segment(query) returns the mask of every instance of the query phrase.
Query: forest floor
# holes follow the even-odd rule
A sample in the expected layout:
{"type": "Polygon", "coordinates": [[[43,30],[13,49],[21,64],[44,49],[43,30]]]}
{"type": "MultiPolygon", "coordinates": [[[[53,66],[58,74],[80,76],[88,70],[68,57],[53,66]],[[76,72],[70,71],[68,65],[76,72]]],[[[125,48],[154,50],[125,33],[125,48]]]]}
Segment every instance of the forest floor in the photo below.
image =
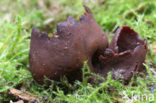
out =
{"type": "MultiPolygon", "coordinates": [[[[5,103],[13,101],[23,100],[24,97],[13,93],[21,92],[25,94],[29,100],[31,97],[36,99],[36,102],[43,103],[115,103],[131,102],[140,103],[156,103],[156,36],[156,0],[0,0],[0,67],[0,102],[5,103]],[[33,79],[28,69],[29,67],[28,56],[29,58],[30,39],[32,28],[37,25],[41,30],[46,31],[49,33],[52,33],[56,31],[56,24],[61,21],[65,21],[69,15],[73,16],[74,18],[78,19],[79,16],[83,14],[84,10],[82,3],[90,7],[98,23],[106,33],[110,40],[114,34],[115,29],[120,26],[127,25],[134,29],[137,33],[138,32],[143,39],[148,39],[148,52],[146,57],[146,61],[145,65],[147,73],[139,73],[137,78],[132,78],[129,84],[125,85],[121,81],[113,80],[109,74],[107,78],[106,77],[104,82],[100,83],[96,82],[90,83],[75,81],[74,85],[69,84],[66,80],[59,82],[51,81],[51,83],[42,85],[37,84],[33,79]],[[122,97],[127,96],[127,99],[122,97]],[[61,87],[58,85],[64,85],[61,87]],[[138,98],[133,98],[136,96],[138,98]]],[[[83,67],[86,68],[87,64],[83,67]]]]}

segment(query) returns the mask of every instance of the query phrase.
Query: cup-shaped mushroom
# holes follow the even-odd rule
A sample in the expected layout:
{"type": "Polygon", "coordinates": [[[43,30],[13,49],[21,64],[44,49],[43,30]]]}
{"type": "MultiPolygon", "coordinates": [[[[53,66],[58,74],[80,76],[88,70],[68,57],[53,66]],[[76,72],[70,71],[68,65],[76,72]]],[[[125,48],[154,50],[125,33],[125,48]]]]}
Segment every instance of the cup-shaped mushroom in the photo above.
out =
{"type": "Polygon", "coordinates": [[[43,83],[44,79],[44,77],[46,77],[53,80],[58,80],[58,81],[65,76],[66,76],[69,81],[70,82],[76,80],[81,80],[82,78],[82,74],[81,69],[83,65],[84,61],[88,60],[88,63],[92,71],[92,66],[91,59],[94,54],[97,53],[104,51],[108,44],[106,35],[99,25],[98,25],[93,16],[89,8],[85,6],[84,7],[86,11],[80,18],[80,23],[70,16],[68,18],[66,22],[61,22],[57,24],[57,31],[54,36],[50,37],[49,37],[47,33],[43,32],[39,32],[36,27],[33,29],[31,37],[31,41],[29,57],[30,66],[29,70],[30,70],[35,80],[40,83],[43,83]]]}
{"type": "Polygon", "coordinates": [[[146,40],[142,40],[138,33],[134,31],[134,30],[127,26],[123,26],[118,29],[109,46],[101,56],[100,54],[98,61],[101,62],[94,66],[97,69],[94,69],[94,72],[99,74],[105,77],[106,75],[107,77],[108,72],[112,72],[112,77],[118,79],[123,79],[123,80],[128,82],[134,74],[135,74],[142,69],[143,69],[143,64],[145,60],[147,49],[147,42],[146,40]]]}

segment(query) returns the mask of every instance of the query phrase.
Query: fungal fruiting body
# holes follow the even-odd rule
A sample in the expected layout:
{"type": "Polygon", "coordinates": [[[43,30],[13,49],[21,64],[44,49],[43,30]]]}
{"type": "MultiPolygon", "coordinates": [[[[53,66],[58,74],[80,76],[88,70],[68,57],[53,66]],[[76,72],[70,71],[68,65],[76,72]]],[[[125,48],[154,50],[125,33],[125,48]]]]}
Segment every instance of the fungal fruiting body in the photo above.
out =
{"type": "Polygon", "coordinates": [[[69,81],[80,80],[82,79],[82,72],[81,67],[83,66],[83,62],[87,60],[88,60],[88,64],[92,72],[93,70],[92,61],[92,57],[95,53],[99,55],[103,52],[108,45],[107,37],[101,28],[96,22],[89,8],[85,6],[84,7],[86,11],[84,15],[80,16],[80,23],[70,16],[68,18],[66,22],[62,22],[57,24],[57,32],[55,33],[58,37],[54,36],[49,39],[48,34],[44,32],[39,32],[36,27],[32,30],[31,41],[29,57],[30,66],[29,70],[30,70],[35,80],[39,83],[43,83],[45,77],[46,77],[53,80],[57,80],[59,81],[62,77],[66,76],[69,81]]]}
{"type": "Polygon", "coordinates": [[[134,31],[134,30],[127,26],[123,26],[118,29],[109,46],[104,52],[103,54],[99,56],[98,60],[99,60],[97,65],[94,65],[95,69],[95,73],[97,73],[102,76],[107,76],[107,73],[111,71],[112,73],[112,77],[117,79],[121,79],[127,82],[131,79],[132,76],[138,72],[143,68],[143,64],[145,60],[147,49],[147,43],[146,39],[144,40],[142,40],[138,33],[134,31]]]}
{"type": "Polygon", "coordinates": [[[147,40],[142,40],[138,33],[134,31],[134,30],[127,26],[120,27],[117,31],[115,35],[108,46],[108,41],[106,36],[104,32],[95,20],[89,8],[85,6],[84,7],[86,11],[84,15],[80,16],[80,22],[76,21],[73,17],[69,16],[66,22],[61,22],[57,24],[57,31],[53,37],[49,37],[47,33],[43,32],[39,32],[36,27],[33,29],[31,37],[31,43],[29,57],[30,66],[29,70],[30,70],[35,80],[39,83],[43,83],[45,77],[54,80],[58,81],[65,76],[66,76],[70,83],[75,80],[82,80],[82,68],[84,61],[88,60],[88,65],[91,72],[95,73],[104,77],[107,77],[108,72],[112,72],[112,77],[116,79],[121,79],[128,82],[135,73],[139,72],[143,68],[143,64],[145,60],[147,49],[147,40]]]}

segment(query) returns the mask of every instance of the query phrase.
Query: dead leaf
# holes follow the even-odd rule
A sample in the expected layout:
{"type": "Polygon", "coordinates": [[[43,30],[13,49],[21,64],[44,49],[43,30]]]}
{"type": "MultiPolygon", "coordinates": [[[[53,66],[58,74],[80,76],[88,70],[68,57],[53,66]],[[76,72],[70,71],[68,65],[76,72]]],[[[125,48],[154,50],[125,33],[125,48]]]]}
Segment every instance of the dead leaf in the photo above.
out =
{"type": "Polygon", "coordinates": [[[153,53],[155,53],[156,55],[156,42],[153,42],[155,43],[151,43],[153,44],[151,45],[153,53]]]}
{"type": "Polygon", "coordinates": [[[13,102],[11,99],[10,103],[24,103],[24,101],[22,100],[20,100],[16,102],[13,102]]]}
{"type": "MultiPolygon", "coordinates": [[[[34,102],[38,99],[34,96],[32,96],[32,95],[22,91],[18,90],[14,88],[12,88],[9,90],[10,94],[11,94],[18,97],[19,98],[23,100],[25,100],[29,102],[34,102]]],[[[23,103],[21,102],[15,102],[18,103],[23,103]]],[[[12,103],[14,102],[9,102],[12,103]]]]}

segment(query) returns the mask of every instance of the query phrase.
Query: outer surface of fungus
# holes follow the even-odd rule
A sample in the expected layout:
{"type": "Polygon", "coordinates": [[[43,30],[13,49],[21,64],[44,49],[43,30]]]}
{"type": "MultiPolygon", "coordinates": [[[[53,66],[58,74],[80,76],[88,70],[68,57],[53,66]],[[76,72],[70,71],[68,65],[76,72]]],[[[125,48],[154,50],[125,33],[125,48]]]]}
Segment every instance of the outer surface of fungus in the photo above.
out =
{"type": "Polygon", "coordinates": [[[129,81],[133,75],[134,74],[141,70],[143,67],[143,63],[144,63],[147,50],[147,44],[146,40],[142,40],[140,37],[134,30],[127,26],[122,26],[124,27],[119,28],[116,33],[109,46],[104,52],[103,55],[100,55],[98,60],[99,60],[97,64],[93,66],[95,67],[94,72],[99,74],[105,77],[106,76],[108,72],[112,71],[112,77],[116,78],[117,79],[122,79],[126,81],[129,81]]]}
{"type": "Polygon", "coordinates": [[[91,12],[88,7],[84,6],[86,12],[80,18],[80,23],[70,16],[68,18],[66,22],[62,22],[57,24],[57,29],[56,36],[49,38],[47,33],[37,31],[36,28],[33,29],[31,39],[30,53],[29,54],[30,70],[35,80],[40,83],[43,83],[44,77],[48,77],[50,79],[59,81],[63,76],[66,76],[70,82],[77,80],[82,80],[82,72],[81,68],[85,60],[88,60],[88,64],[91,70],[91,71],[104,77],[106,77],[108,72],[112,71],[112,77],[118,79],[122,79],[128,82],[132,76],[143,68],[143,63],[144,63],[147,50],[147,41],[140,38],[139,34],[129,27],[128,26],[124,26],[118,29],[110,44],[108,45],[107,37],[101,28],[96,22],[91,12]]]}
{"type": "Polygon", "coordinates": [[[37,31],[36,28],[33,29],[31,37],[31,43],[29,57],[30,66],[30,70],[35,80],[40,83],[43,83],[44,77],[48,77],[50,79],[55,80],[59,80],[64,76],[65,76],[71,81],[76,80],[74,79],[81,80],[82,78],[81,68],[82,66],[84,61],[88,59],[88,64],[91,70],[92,71],[93,71],[92,62],[92,57],[94,54],[98,55],[102,53],[108,45],[107,38],[105,34],[101,28],[96,22],[91,12],[88,7],[84,6],[84,7],[86,11],[80,18],[80,23],[70,16],[69,16],[67,21],[66,22],[62,22],[57,24],[57,30],[56,35],[59,37],[53,37],[49,39],[47,33],[37,31]]]}

